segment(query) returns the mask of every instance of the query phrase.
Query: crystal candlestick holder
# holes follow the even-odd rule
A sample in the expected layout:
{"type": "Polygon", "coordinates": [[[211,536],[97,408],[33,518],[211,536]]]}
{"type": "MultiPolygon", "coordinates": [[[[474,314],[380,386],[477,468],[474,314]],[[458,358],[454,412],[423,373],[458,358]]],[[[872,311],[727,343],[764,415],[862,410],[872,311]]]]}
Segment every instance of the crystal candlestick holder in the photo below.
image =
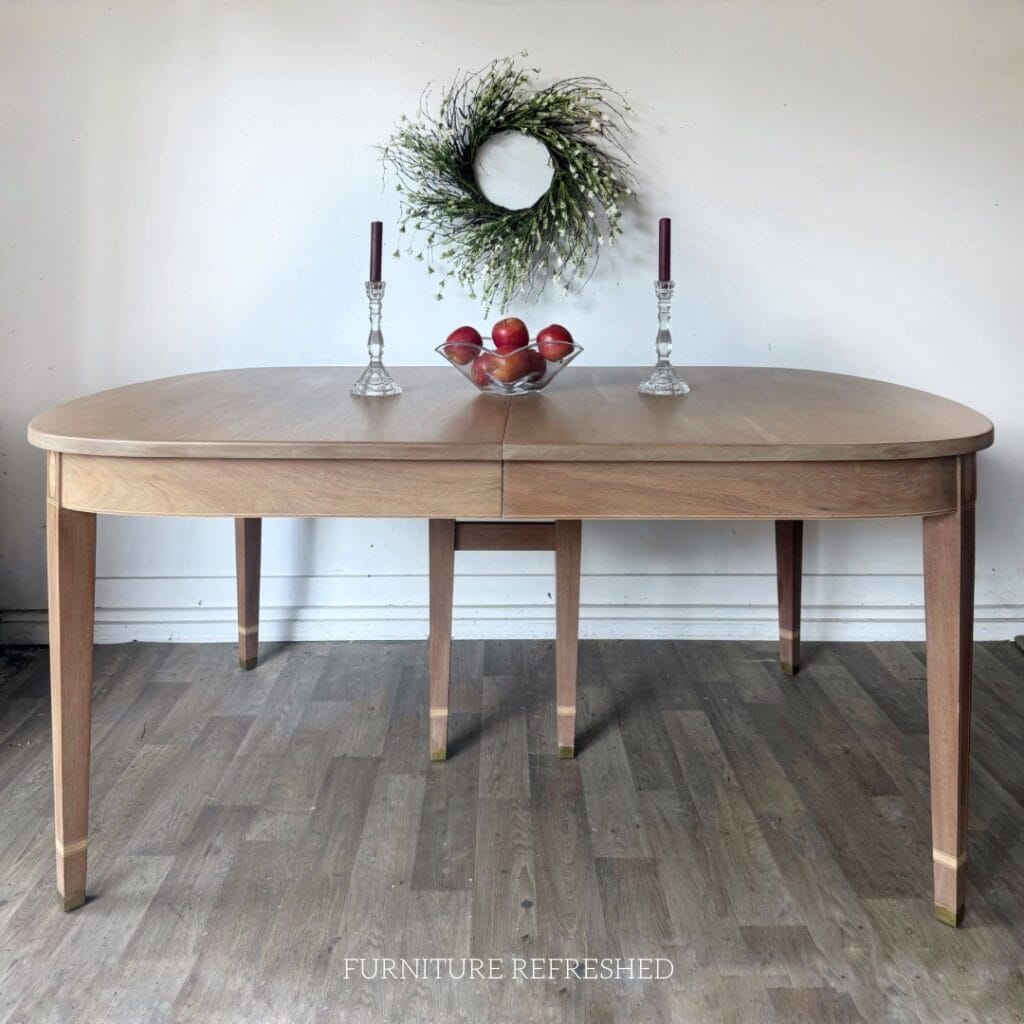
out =
{"type": "Polygon", "coordinates": [[[674,281],[655,281],[655,287],[658,309],[658,330],[656,340],[657,363],[652,372],[638,387],[639,393],[658,396],[667,395],[683,395],[690,391],[689,385],[678,376],[670,361],[672,342],[669,326],[671,314],[671,302],[674,290],[674,281]]]}
{"type": "Polygon", "coordinates": [[[382,301],[386,284],[382,282],[366,282],[366,292],[369,302],[369,314],[370,330],[367,345],[369,356],[369,364],[351,388],[351,395],[371,397],[398,395],[402,393],[402,389],[382,363],[383,339],[380,327],[382,312],[382,301]]]}

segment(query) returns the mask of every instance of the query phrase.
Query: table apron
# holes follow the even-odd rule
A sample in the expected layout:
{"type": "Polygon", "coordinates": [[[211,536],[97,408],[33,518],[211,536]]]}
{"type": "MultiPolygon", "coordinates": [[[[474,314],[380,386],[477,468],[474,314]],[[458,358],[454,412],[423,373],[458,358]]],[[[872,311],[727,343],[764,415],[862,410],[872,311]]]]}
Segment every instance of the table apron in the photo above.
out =
{"type": "Polygon", "coordinates": [[[832,462],[535,462],[287,459],[194,459],[114,457],[50,453],[50,474],[59,489],[61,507],[108,514],[253,517],[310,516],[549,519],[839,519],[941,514],[974,503],[973,455],[923,459],[832,462]]]}
{"type": "Polygon", "coordinates": [[[290,516],[407,517],[501,517],[501,463],[494,461],[338,460],[309,459],[198,459],[111,457],[50,453],[51,473],[59,483],[59,504],[66,508],[108,514],[255,517],[290,516]]]}
{"type": "Polygon", "coordinates": [[[503,476],[503,516],[509,518],[626,519],[830,519],[933,515],[973,503],[973,455],[922,459],[833,462],[504,462],[503,476]]]}

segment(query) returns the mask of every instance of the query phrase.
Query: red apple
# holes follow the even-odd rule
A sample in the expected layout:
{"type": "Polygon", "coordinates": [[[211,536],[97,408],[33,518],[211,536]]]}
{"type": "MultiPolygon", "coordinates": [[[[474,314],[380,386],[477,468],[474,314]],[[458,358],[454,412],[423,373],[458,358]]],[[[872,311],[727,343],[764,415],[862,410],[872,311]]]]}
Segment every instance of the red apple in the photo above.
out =
{"type": "Polygon", "coordinates": [[[512,383],[528,375],[532,369],[532,363],[529,350],[521,351],[513,351],[506,353],[495,353],[493,357],[494,363],[490,372],[495,379],[503,383],[512,383]]]}
{"type": "Polygon", "coordinates": [[[447,338],[443,351],[445,356],[452,362],[459,365],[466,365],[479,355],[482,347],[482,338],[479,332],[471,326],[462,326],[451,332],[447,338]]]}
{"type": "Polygon", "coordinates": [[[519,318],[509,317],[496,322],[492,329],[492,338],[495,349],[500,353],[510,352],[527,345],[529,341],[529,334],[526,324],[519,318]]]}
{"type": "Polygon", "coordinates": [[[475,357],[472,363],[470,375],[474,383],[481,387],[486,387],[492,383],[491,379],[494,374],[495,361],[499,357],[494,353],[485,351],[475,357]]]}
{"type": "Polygon", "coordinates": [[[573,340],[569,331],[561,325],[553,324],[541,330],[537,337],[537,349],[548,362],[556,362],[569,356],[573,350],[573,340]]]}
{"type": "Polygon", "coordinates": [[[534,381],[538,381],[543,378],[547,370],[547,363],[545,359],[538,350],[531,348],[526,350],[530,362],[529,377],[534,381]]]}

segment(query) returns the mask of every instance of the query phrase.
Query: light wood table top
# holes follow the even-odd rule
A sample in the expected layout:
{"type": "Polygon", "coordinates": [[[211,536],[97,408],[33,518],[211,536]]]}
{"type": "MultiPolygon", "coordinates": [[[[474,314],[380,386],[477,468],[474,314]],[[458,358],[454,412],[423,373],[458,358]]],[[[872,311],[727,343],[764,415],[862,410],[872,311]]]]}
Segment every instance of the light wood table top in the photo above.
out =
{"type": "Polygon", "coordinates": [[[96,393],[53,408],[32,419],[28,431],[29,442],[44,449],[81,455],[180,458],[453,460],[499,461],[509,399],[475,392],[451,367],[439,366],[427,368],[399,368],[396,372],[405,392],[398,398],[355,398],[348,391],[361,370],[355,367],[293,367],[226,370],[164,378],[96,393]]]}
{"type": "Polygon", "coordinates": [[[963,405],[922,391],[863,378],[821,372],[776,368],[728,367],[686,367],[681,372],[693,390],[681,399],[641,396],[635,390],[644,373],[643,369],[572,367],[547,392],[514,402],[504,438],[503,457],[509,461],[840,461],[919,458],[965,454],[990,446],[994,432],[990,420],[963,405]]]}
{"type": "Polygon", "coordinates": [[[355,399],[347,393],[358,367],[304,367],[228,370],[167,378],[110,390],[67,403],[38,415],[29,426],[29,441],[42,448],[72,454],[139,457],[532,461],[841,461],[940,457],[975,452],[992,443],[992,425],[984,416],[948,399],[897,385],[837,374],[775,368],[697,367],[684,370],[693,390],[680,399],[650,398],[636,392],[642,368],[572,368],[544,393],[512,399],[476,393],[451,368],[398,368],[405,393],[398,399],[355,399]]]}

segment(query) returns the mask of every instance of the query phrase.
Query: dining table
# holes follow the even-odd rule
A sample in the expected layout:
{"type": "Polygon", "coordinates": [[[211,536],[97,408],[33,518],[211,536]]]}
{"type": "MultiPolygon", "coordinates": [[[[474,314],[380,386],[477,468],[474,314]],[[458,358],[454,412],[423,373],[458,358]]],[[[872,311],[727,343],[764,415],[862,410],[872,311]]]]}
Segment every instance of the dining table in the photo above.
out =
{"type": "MultiPolygon", "coordinates": [[[[503,523],[608,520],[766,520],[774,523],[779,604],[779,659],[782,672],[799,670],[803,522],[915,516],[922,522],[933,885],[935,917],[955,926],[964,912],[974,593],[976,453],[993,443],[993,426],[984,416],[954,401],[909,387],[828,372],[766,367],[686,367],[690,393],[679,398],[638,395],[643,369],[576,365],[541,393],[519,396],[480,393],[449,368],[394,368],[404,393],[384,399],[349,395],[359,368],[311,366],[217,370],[131,384],[66,402],[37,415],[28,426],[28,441],[45,451],[56,886],[62,908],[74,910],[86,900],[97,515],[223,517],[235,519],[239,561],[239,643],[243,664],[255,662],[254,588],[258,591],[259,525],[265,517],[396,517],[503,523]]],[[[559,730],[574,729],[574,707],[558,700],[559,730]]]]}

